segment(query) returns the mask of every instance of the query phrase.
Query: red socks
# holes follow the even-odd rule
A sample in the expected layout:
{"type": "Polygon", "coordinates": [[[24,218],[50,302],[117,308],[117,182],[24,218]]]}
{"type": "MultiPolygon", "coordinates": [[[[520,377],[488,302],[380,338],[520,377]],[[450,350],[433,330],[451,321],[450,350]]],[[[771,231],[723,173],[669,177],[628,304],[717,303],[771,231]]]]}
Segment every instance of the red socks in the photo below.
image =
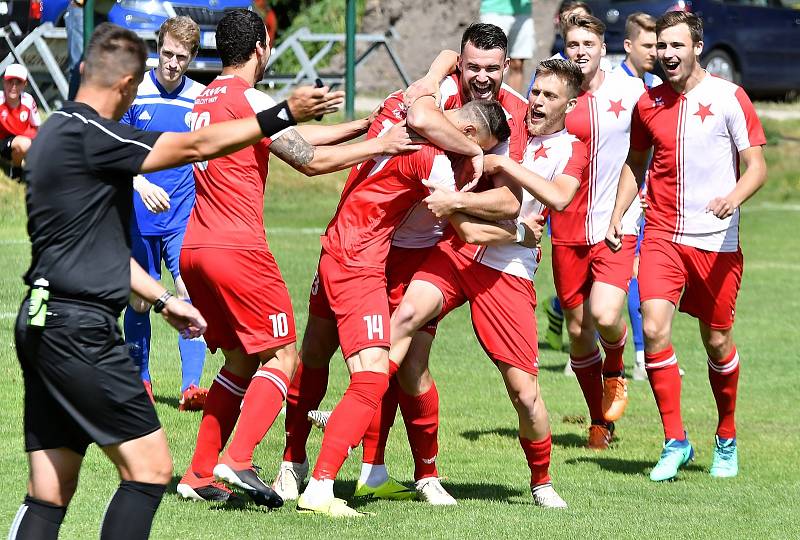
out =
{"type": "Polygon", "coordinates": [[[411,396],[399,389],[398,393],[400,407],[406,427],[407,434],[415,465],[414,479],[419,480],[429,477],[436,477],[438,474],[435,461],[438,453],[439,399],[438,391],[434,383],[428,391],[418,396],[411,396]]]}
{"type": "Polygon", "coordinates": [[[529,467],[531,471],[531,486],[534,486],[551,482],[549,470],[552,442],[552,438],[550,432],[546,437],[538,441],[534,441],[520,436],[519,441],[524,453],[529,467]]]}
{"type": "Polygon", "coordinates": [[[349,385],[342,399],[333,411],[325,429],[321,450],[314,469],[313,478],[319,480],[334,479],[351,449],[360,443],[369,424],[373,417],[383,395],[388,387],[388,375],[376,372],[364,371],[355,373],[351,376],[349,385]]]}
{"type": "Polygon", "coordinates": [[[381,465],[385,463],[385,451],[389,433],[395,418],[398,406],[398,398],[399,386],[396,377],[390,377],[388,388],[381,401],[363,437],[363,462],[375,465],[381,465]]]}
{"type": "Polygon", "coordinates": [[[577,378],[589,410],[590,418],[593,423],[597,423],[606,424],[602,410],[603,383],[601,374],[602,364],[602,360],[599,349],[598,349],[586,356],[580,357],[569,356],[572,368],[577,378]]]}
{"type": "Polygon", "coordinates": [[[280,370],[268,367],[261,367],[255,374],[244,398],[237,430],[227,451],[229,457],[243,468],[249,468],[252,464],[252,457],[256,446],[261,442],[277,416],[280,412],[290,379],[280,370]]]}
{"type": "Polygon", "coordinates": [[[623,355],[627,336],[627,327],[623,325],[623,330],[621,338],[616,343],[609,343],[603,339],[602,334],[600,337],[600,342],[605,354],[605,359],[603,363],[602,370],[603,374],[624,373],[624,359],[623,355]]]}
{"type": "Polygon", "coordinates": [[[683,440],[685,436],[680,407],[681,381],[677,359],[671,345],[658,353],[645,353],[645,367],[647,371],[650,384],[660,413],[664,430],[665,439],[674,439],[683,440]]]}
{"type": "Polygon", "coordinates": [[[227,442],[239,416],[241,402],[251,380],[233,374],[223,368],[216,377],[208,392],[198,433],[196,446],[191,465],[191,470],[201,477],[211,477],[221,451],[227,442]]]}
{"type": "Polygon", "coordinates": [[[300,361],[287,395],[287,406],[285,423],[286,437],[286,444],[282,460],[297,463],[303,463],[307,460],[306,445],[311,428],[311,424],[307,417],[307,413],[311,410],[317,409],[325,395],[327,388],[329,370],[328,366],[317,368],[306,367],[300,361]]]}
{"type": "Polygon", "coordinates": [[[736,437],[735,418],[735,412],[739,373],[739,356],[735,346],[726,358],[716,361],[708,358],[708,373],[709,379],[718,410],[718,422],[717,435],[721,438],[732,438],[736,437]]]}

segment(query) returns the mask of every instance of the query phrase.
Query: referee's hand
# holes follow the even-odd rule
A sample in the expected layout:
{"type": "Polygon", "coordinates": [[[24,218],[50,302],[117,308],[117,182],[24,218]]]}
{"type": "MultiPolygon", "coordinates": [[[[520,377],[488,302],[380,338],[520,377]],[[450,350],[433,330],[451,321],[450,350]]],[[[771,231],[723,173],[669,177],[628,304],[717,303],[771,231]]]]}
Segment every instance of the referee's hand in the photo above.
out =
{"type": "Polygon", "coordinates": [[[197,338],[203,334],[207,327],[207,323],[200,313],[194,306],[175,297],[170,297],[165,304],[161,314],[168,323],[179,331],[182,336],[187,339],[197,338]]]}

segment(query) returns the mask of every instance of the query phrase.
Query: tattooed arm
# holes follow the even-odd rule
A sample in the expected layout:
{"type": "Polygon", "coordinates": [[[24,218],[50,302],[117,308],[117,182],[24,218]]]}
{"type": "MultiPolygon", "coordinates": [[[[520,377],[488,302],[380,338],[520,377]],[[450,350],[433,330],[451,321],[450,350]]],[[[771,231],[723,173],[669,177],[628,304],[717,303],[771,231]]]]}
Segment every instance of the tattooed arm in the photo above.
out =
{"type": "Polygon", "coordinates": [[[270,151],[292,167],[308,176],[312,176],[336,171],[347,168],[377,156],[387,154],[391,155],[419,149],[419,145],[413,145],[403,123],[394,126],[383,136],[352,144],[332,146],[315,146],[306,141],[298,131],[293,128],[285,132],[271,143],[270,151]]]}

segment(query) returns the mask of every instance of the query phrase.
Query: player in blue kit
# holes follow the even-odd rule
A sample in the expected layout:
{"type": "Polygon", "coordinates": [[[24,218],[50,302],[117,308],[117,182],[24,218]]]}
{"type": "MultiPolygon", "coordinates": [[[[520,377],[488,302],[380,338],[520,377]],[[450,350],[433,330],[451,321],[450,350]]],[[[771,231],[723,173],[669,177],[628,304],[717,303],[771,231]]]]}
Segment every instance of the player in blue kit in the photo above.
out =
{"type": "MultiPolygon", "coordinates": [[[[188,293],[179,272],[179,258],[185,230],[195,199],[195,189],[192,165],[184,166],[136,177],[134,181],[133,215],[131,220],[132,256],[155,279],[160,279],[162,259],[173,277],[178,297],[188,302],[188,293]]],[[[136,99],[120,121],[140,129],[163,131],[190,131],[191,113],[195,99],[206,87],[184,76],[199,47],[200,34],[198,25],[188,16],[172,17],[163,23],[158,34],[158,66],[147,73],[138,88],[136,99]]],[[[134,360],[139,367],[145,387],[153,400],[149,366],[151,331],[149,314],[150,304],[133,295],[124,315],[124,334],[134,360]]],[[[179,403],[179,410],[202,410],[207,392],[200,384],[205,356],[205,344],[202,338],[188,339],[179,336],[178,340],[182,369],[181,397],[179,403]]]]}

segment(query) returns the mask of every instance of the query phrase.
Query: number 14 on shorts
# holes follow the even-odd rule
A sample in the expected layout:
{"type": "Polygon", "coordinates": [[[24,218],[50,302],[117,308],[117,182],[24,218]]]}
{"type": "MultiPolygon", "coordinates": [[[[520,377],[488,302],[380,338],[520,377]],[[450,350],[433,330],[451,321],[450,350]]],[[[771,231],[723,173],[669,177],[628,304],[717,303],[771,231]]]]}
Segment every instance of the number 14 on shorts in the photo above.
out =
{"type": "Polygon", "coordinates": [[[366,322],[368,340],[372,340],[376,339],[380,340],[384,340],[384,334],[383,317],[379,314],[374,315],[366,315],[362,318],[366,322]]]}

